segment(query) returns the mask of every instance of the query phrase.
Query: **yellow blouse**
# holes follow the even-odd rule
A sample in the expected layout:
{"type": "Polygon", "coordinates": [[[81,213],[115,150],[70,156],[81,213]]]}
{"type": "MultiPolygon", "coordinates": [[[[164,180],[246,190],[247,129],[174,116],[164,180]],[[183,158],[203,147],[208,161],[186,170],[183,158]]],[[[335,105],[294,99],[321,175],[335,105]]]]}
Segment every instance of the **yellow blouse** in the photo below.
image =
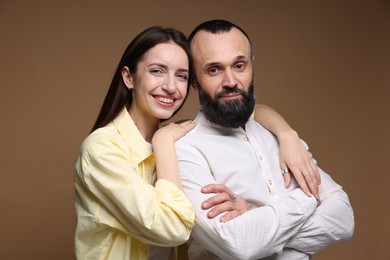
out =
{"type": "Polygon", "coordinates": [[[77,259],[111,259],[115,260],[126,259],[148,259],[149,251],[149,245],[166,246],[176,246],[186,242],[194,225],[195,217],[194,210],[182,191],[171,182],[161,179],[152,185],[153,174],[155,166],[155,160],[151,149],[138,130],[126,109],[124,109],[113,122],[104,127],[98,129],[89,135],[82,144],[75,165],[75,206],[77,218],[77,224],[75,236],[75,250],[77,259]]]}

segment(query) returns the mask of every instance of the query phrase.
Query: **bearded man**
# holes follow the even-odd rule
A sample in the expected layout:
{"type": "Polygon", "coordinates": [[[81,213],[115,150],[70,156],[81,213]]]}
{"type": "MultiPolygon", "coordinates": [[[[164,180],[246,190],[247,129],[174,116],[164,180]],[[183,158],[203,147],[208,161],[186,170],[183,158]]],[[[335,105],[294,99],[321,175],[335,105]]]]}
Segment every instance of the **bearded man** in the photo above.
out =
{"type": "Polygon", "coordinates": [[[212,20],[199,25],[191,34],[189,38],[195,75],[193,82],[194,88],[198,91],[201,109],[195,119],[196,127],[176,143],[176,147],[183,189],[195,208],[197,216],[196,224],[189,242],[189,259],[286,259],[290,260],[310,259],[311,255],[336,242],[351,238],[354,228],[354,216],[347,194],[328,174],[318,168],[321,178],[318,198],[306,195],[295,181],[286,189],[279,164],[279,149],[278,142],[274,135],[251,118],[255,103],[253,80],[254,75],[252,46],[248,36],[241,28],[227,21],[221,20],[212,20]],[[233,193],[221,199],[237,201],[237,197],[246,201],[247,207],[235,219],[225,222],[223,218],[209,218],[211,213],[207,211],[215,201],[208,200],[212,194],[207,194],[207,185],[211,184],[224,184],[233,193]]]}

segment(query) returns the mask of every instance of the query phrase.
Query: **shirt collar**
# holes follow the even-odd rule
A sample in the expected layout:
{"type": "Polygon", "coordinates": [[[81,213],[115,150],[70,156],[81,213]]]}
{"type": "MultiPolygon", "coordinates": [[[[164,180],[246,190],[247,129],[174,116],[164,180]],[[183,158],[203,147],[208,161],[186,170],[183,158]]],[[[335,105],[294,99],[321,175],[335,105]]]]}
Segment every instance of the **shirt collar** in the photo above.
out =
{"type": "Polygon", "coordinates": [[[152,150],[139,131],[131,117],[126,108],[124,108],[112,122],[115,126],[120,134],[123,138],[129,149],[129,151],[132,151],[132,155],[136,157],[137,164],[141,162],[153,154],[152,150]]]}

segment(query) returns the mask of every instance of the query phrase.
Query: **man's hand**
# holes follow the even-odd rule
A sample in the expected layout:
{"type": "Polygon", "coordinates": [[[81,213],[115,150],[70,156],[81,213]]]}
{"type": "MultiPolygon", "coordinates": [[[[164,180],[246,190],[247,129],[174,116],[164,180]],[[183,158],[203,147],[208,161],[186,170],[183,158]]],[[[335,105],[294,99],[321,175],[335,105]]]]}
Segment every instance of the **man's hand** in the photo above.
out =
{"type": "Polygon", "coordinates": [[[249,206],[243,198],[238,195],[231,192],[225,185],[221,184],[210,184],[205,186],[201,189],[202,193],[208,194],[213,193],[217,193],[217,194],[203,202],[201,206],[204,210],[210,209],[207,215],[210,219],[214,218],[220,214],[224,213],[220,219],[221,222],[226,222],[240,215],[249,210],[249,206]]]}

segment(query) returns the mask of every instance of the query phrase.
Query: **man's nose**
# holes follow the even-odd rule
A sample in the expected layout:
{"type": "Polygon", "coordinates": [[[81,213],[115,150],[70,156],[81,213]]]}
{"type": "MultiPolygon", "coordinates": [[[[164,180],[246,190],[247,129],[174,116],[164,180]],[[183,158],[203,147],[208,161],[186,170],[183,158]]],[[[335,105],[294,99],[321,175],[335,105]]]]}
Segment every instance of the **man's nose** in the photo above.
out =
{"type": "Polygon", "coordinates": [[[236,87],[237,85],[237,80],[233,72],[229,69],[224,72],[223,85],[225,87],[230,87],[228,88],[236,87]]]}

